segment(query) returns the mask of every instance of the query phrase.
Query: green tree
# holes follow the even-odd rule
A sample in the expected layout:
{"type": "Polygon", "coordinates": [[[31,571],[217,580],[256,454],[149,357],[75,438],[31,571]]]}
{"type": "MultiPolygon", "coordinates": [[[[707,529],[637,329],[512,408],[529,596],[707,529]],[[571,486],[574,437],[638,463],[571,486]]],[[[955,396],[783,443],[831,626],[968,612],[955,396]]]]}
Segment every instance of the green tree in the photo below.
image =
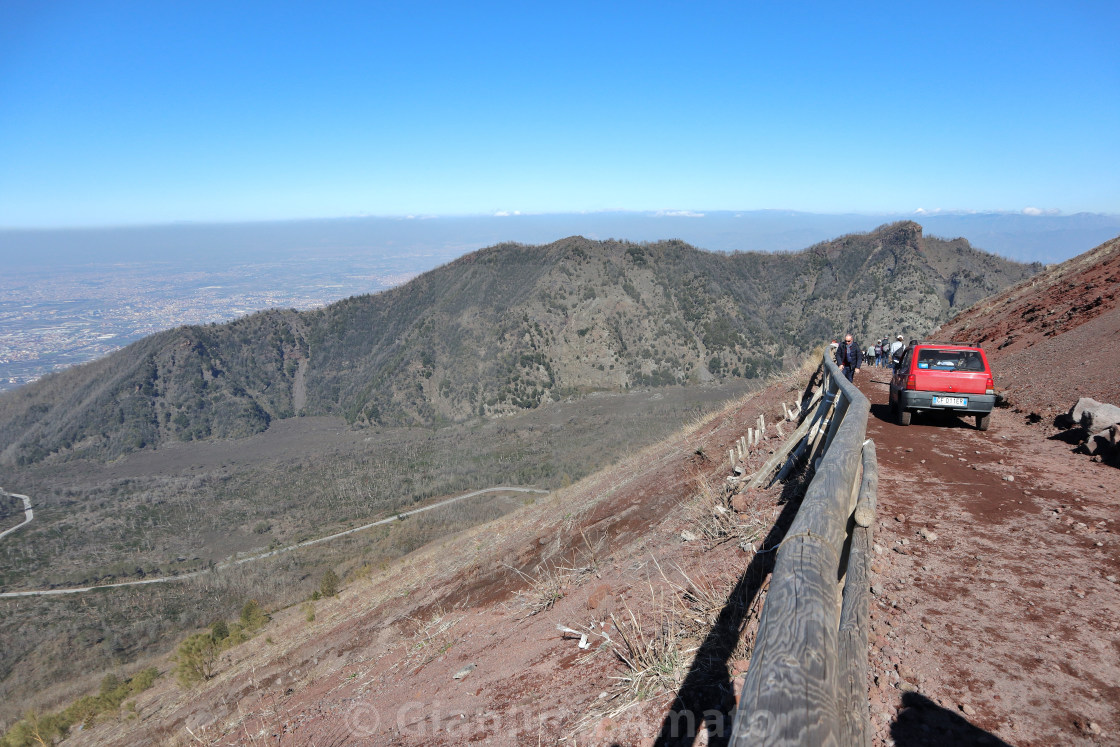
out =
{"type": "Polygon", "coordinates": [[[329,569],[322,577],[319,590],[321,595],[325,597],[332,597],[337,594],[340,581],[333,569],[329,569]]]}
{"type": "Polygon", "coordinates": [[[240,621],[242,629],[247,632],[253,632],[269,621],[269,617],[261,608],[257,601],[254,599],[245,603],[240,612],[240,621]]]}
{"type": "Polygon", "coordinates": [[[121,684],[119,677],[113,673],[109,673],[104,676],[100,684],[99,695],[102,697],[110,696],[121,684]]]}
{"type": "Polygon", "coordinates": [[[28,713],[25,717],[12,726],[4,736],[2,744],[6,747],[33,747],[38,744],[43,744],[39,742],[32,736],[32,726],[29,720],[32,714],[28,713]]]}
{"type": "Polygon", "coordinates": [[[33,747],[37,744],[41,747],[48,747],[54,744],[56,739],[64,739],[68,731],[68,726],[60,716],[56,714],[39,715],[35,710],[29,710],[21,721],[17,722],[4,736],[4,747],[33,747]]]}
{"type": "Polygon", "coordinates": [[[160,675],[159,669],[153,666],[140,671],[129,680],[129,687],[132,694],[138,694],[150,688],[160,675]]]}
{"type": "Polygon", "coordinates": [[[97,717],[103,710],[103,703],[99,697],[86,694],[75,701],[64,710],[64,717],[72,724],[77,723],[82,724],[83,728],[92,727],[97,717]]]}
{"type": "Polygon", "coordinates": [[[217,644],[229,637],[230,631],[227,623],[223,620],[218,620],[211,624],[211,634],[217,644]]]}
{"type": "Polygon", "coordinates": [[[196,682],[210,679],[214,675],[220,649],[218,643],[210,632],[194,634],[182,642],[173,658],[177,665],[176,670],[177,676],[181,685],[188,687],[196,682]]]}

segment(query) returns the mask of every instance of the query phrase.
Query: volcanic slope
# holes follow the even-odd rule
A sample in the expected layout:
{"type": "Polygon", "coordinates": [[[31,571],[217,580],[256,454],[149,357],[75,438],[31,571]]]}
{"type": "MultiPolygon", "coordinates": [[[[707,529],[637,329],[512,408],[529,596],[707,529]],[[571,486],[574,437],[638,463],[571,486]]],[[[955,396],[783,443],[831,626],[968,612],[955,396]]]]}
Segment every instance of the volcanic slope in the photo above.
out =
{"type": "Polygon", "coordinates": [[[974,340],[983,345],[998,374],[998,383],[1004,390],[1015,410],[1052,417],[1069,409],[1080,396],[1120,405],[1120,237],[1047,270],[967,310],[933,334],[955,341],[974,340]]]}
{"type": "MultiPolygon", "coordinates": [[[[727,723],[734,696],[729,674],[742,671],[763,592],[770,551],[790,517],[796,486],[771,488],[739,515],[726,505],[727,452],[761,413],[772,423],[802,392],[792,376],[759,394],[750,395],[615,465],[494,521],[424,547],[385,570],[346,584],[337,597],[272,611],[272,620],[249,641],[223,653],[212,678],[185,690],[176,683],[166,660],[157,665],[168,674],[134,700],[136,719],[106,720],[70,737],[73,744],[347,745],[574,744],[636,744],[659,733],[666,710],[696,661],[704,664],[696,697],[727,723]],[[720,634],[705,656],[692,656],[718,623],[720,634]],[[719,620],[728,598],[735,599],[736,614],[719,620]],[[750,583],[737,592],[739,576],[749,568],[750,583]],[[655,674],[643,670],[655,662],[661,670],[655,674]],[[740,640],[740,623],[749,633],[740,640]]],[[[758,467],[778,442],[772,426],[768,437],[743,460],[747,468],[758,467]]]]}
{"type": "MultiPolygon", "coordinates": [[[[419,551],[386,571],[345,587],[338,598],[320,601],[313,620],[300,607],[276,611],[268,629],[224,658],[213,679],[184,692],[167,678],[135,699],[137,719],[102,723],[74,738],[76,744],[174,743],[385,744],[539,743],[648,744],[677,730],[665,744],[695,744],[698,721],[668,711],[677,697],[707,718],[709,744],[727,727],[765,590],[768,561],[796,507],[796,484],[725,504],[726,452],[761,413],[770,421],[800,394],[805,374],[787,378],[613,467],[500,520],[419,551]],[[683,682],[695,671],[701,684],[688,691],[683,682]]],[[[878,744],[1014,743],[1023,744],[1101,744],[1120,731],[1114,710],[1118,665],[1114,642],[1120,615],[1113,577],[1117,573],[1116,470],[1072,454],[1047,428],[1006,407],[995,412],[991,431],[979,434],[962,421],[920,419],[906,429],[887,421],[884,371],[871,368],[856,379],[873,401],[869,433],[876,439],[882,471],[869,690],[878,744]]],[[[748,469],[758,467],[778,441],[772,436],[745,458],[748,469]]],[[[977,315],[969,334],[990,332],[977,315]]],[[[1083,366],[1086,380],[1103,373],[1083,366]]]]}
{"type": "Polygon", "coordinates": [[[538,407],[573,394],[764,376],[800,359],[806,346],[849,330],[865,342],[898,329],[908,334],[935,326],[957,311],[1040,270],[973,249],[966,241],[923,237],[919,224],[906,222],[840,238],[793,254],[707,253],[675,240],[649,244],[567,238],[546,246],[503,245],[474,252],[385,293],[351,298],[315,311],[271,310],[226,324],[179,328],[149,337],[101,360],[67,370],[0,397],[0,463],[14,465],[79,456],[106,458],[170,442],[247,436],[265,430],[273,420],[301,415],[340,415],[357,426],[437,425],[538,407]]]}

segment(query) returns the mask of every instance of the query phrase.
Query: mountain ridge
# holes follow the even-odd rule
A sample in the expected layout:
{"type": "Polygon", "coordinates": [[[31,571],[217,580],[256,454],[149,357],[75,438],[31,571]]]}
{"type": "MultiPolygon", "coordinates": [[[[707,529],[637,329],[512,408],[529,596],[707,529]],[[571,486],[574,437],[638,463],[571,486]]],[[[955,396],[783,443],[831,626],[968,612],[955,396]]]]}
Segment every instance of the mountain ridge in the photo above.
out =
{"type": "Polygon", "coordinates": [[[785,254],[703,252],[677,239],[650,243],[568,237],[542,246],[507,243],[475,251],[388,291],[345,299],[315,311],[267,310],[225,324],[182,327],[154,335],[100,360],[60,373],[0,398],[0,460],[15,464],[75,456],[107,458],[172,441],[240,437],[265,430],[273,419],[302,415],[343,415],[353,426],[432,425],[507,414],[590,392],[762,377],[796,361],[807,348],[850,330],[863,343],[892,332],[921,333],[975,302],[1040,270],[1040,265],[1024,265],[973,249],[966,240],[926,238],[919,224],[907,220],[785,254]]]}

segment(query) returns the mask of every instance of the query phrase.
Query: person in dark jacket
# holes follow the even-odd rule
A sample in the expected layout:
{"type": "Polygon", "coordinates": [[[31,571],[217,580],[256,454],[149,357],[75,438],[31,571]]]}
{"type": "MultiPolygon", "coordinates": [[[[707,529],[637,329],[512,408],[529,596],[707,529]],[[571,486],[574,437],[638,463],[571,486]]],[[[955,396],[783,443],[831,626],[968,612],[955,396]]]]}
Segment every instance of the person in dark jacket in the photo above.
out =
{"type": "Polygon", "coordinates": [[[836,362],[838,366],[851,383],[854,379],[854,375],[859,372],[862,362],[862,353],[859,345],[853,342],[853,336],[849,333],[837,350],[836,357],[836,362]]]}

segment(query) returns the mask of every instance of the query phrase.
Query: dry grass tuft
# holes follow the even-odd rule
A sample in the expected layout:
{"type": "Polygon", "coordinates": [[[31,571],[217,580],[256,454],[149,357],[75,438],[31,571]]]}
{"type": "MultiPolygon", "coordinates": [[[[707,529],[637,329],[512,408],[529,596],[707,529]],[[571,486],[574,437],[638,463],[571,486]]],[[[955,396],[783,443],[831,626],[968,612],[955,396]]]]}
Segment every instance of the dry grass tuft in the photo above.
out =
{"type": "Polygon", "coordinates": [[[625,674],[616,678],[627,692],[629,702],[624,707],[667,691],[674,691],[681,685],[691,663],[691,656],[697,648],[685,648],[689,637],[680,620],[669,606],[662,603],[656,623],[643,625],[631,609],[620,619],[612,614],[611,618],[617,637],[613,652],[628,669],[625,674]]]}
{"type": "Polygon", "coordinates": [[[574,567],[560,567],[559,570],[566,574],[569,581],[577,586],[592,576],[600,577],[600,558],[606,542],[606,537],[601,537],[593,543],[581,528],[580,534],[583,540],[583,546],[579,550],[578,564],[574,567]]]}
{"type": "Polygon", "coordinates": [[[707,550],[728,541],[734,541],[745,547],[749,544],[756,542],[763,532],[764,525],[761,519],[752,513],[740,514],[730,507],[732,491],[727,487],[715,484],[710,476],[700,473],[696,478],[696,496],[684,505],[685,518],[691,531],[704,541],[707,550]]]}
{"type": "Polygon", "coordinates": [[[548,561],[544,561],[535,568],[534,575],[530,575],[505,563],[505,566],[519,575],[530,585],[528,589],[518,593],[522,606],[527,612],[526,617],[531,617],[551,609],[565,595],[570,579],[570,573],[548,561]]]}
{"type": "Polygon", "coordinates": [[[667,584],[676,591],[680,606],[680,614],[688,625],[690,634],[698,638],[706,638],[720,622],[720,617],[726,613],[729,618],[741,621],[735,633],[738,640],[730,658],[741,659],[748,658],[753,648],[754,637],[765,594],[765,586],[749,603],[735,576],[726,572],[714,577],[691,577],[678,567],[674,571],[683,579],[683,583],[671,579],[662,572],[662,577],[667,584]]]}

